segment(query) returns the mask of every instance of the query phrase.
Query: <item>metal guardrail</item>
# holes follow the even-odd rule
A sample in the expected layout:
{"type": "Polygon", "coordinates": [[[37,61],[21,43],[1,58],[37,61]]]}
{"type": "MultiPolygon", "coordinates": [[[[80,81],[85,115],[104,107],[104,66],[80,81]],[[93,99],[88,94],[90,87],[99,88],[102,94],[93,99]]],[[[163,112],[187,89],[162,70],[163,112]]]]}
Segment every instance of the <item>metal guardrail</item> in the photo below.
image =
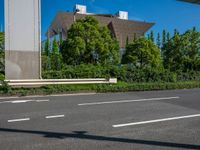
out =
{"type": "Polygon", "coordinates": [[[33,80],[5,80],[5,82],[9,83],[7,84],[13,87],[36,87],[48,85],[65,85],[69,84],[67,85],[78,84],[113,84],[117,83],[117,79],[115,78],[106,79],[102,78],[97,78],[95,79],[49,79],[33,80]]]}

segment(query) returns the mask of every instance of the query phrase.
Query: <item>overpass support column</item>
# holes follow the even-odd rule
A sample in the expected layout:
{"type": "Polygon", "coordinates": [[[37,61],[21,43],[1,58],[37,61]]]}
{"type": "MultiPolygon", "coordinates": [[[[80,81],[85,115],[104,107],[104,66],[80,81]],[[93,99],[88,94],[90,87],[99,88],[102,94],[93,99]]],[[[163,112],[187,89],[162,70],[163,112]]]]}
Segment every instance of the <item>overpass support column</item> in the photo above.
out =
{"type": "Polygon", "coordinates": [[[39,79],[41,72],[41,58],[40,45],[41,41],[40,26],[40,0],[4,0],[5,10],[5,74],[6,80],[12,80],[35,79],[39,79]]]}

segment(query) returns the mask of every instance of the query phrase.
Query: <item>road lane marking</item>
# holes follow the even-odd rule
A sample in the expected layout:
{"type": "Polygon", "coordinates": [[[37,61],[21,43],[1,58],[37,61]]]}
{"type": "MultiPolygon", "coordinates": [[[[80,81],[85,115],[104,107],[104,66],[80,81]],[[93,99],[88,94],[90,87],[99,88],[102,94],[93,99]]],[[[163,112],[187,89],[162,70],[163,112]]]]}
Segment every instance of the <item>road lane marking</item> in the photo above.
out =
{"type": "Polygon", "coordinates": [[[130,126],[142,125],[147,124],[155,123],[169,121],[175,120],[186,119],[191,118],[200,117],[200,114],[193,114],[195,115],[181,116],[169,118],[160,119],[154,120],[145,121],[139,122],[129,123],[123,124],[113,125],[112,127],[116,128],[130,126]]]}
{"type": "Polygon", "coordinates": [[[46,119],[59,118],[65,117],[65,115],[55,115],[53,116],[47,116],[45,117],[46,119]]]}
{"type": "Polygon", "coordinates": [[[46,102],[50,101],[47,99],[45,100],[18,100],[10,101],[6,101],[0,102],[0,104],[10,103],[13,104],[25,103],[30,102],[46,102]]]}
{"type": "Polygon", "coordinates": [[[49,102],[49,100],[36,100],[36,102],[49,102]]]}
{"type": "Polygon", "coordinates": [[[29,118],[21,118],[23,119],[18,119],[8,120],[9,123],[14,122],[29,121],[31,119],[29,118]]]}
{"type": "Polygon", "coordinates": [[[35,101],[33,100],[18,100],[14,101],[9,102],[15,104],[20,103],[25,103],[35,101]]]}
{"type": "Polygon", "coordinates": [[[78,106],[87,106],[96,105],[111,104],[120,103],[124,103],[139,102],[150,101],[154,101],[167,100],[178,99],[181,97],[165,97],[163,98],[153,98],[145,99],[131,100],[127,100],[113,101],[101,102],[87,103],[78,104],[78,106]]]}

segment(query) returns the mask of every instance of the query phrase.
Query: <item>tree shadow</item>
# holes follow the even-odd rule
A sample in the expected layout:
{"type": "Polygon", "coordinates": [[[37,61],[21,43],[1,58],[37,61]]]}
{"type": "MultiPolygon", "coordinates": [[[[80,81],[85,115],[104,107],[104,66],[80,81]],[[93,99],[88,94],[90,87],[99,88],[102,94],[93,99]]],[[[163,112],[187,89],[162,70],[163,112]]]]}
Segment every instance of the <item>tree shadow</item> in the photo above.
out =
{"type": "Polygon", "coordinates": [[[200,150],[200,145],[185,144],[177,143],[166,142],[158,141],[145,140],[133,139],[124,138],[112,137],[101,136],[88,134],[87,131],[74,131],[71,133],[62,133],[54,132],[38,131],[26,130],[16,129],[0,128],[0,132],[12,132],[17,133],[34,134],[41,135],[46,138],[55,138],[59,139],[70,138],[88,140],[104,141],[113,142],[127,143],[134,144],[139,144],[144,145],[157,146],[173,148],[192,149],[196,150],[200,150]]]}

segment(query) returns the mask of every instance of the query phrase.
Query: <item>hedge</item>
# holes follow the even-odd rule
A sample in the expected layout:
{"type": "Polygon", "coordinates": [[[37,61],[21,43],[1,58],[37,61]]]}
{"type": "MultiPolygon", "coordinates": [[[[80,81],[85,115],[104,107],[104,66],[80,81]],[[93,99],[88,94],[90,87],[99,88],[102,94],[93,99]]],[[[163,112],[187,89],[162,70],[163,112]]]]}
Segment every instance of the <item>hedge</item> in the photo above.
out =
{"type": "Polygon", "coordinates": [[[189,72],[170,72],[169,70],[161,69],[154,69],[148,68],[142,69],[134,68],[132,65],[110,66],[103,67],[105,66],[84,65],[81,65],[77,66],[65,66],[64,70],[58,71],[44,71],[43,74],[43,78],[46,79],[62,79],[83,78],[108,78],[113,77],[118,78],[119,81],[123,81],[125,82],[132,83],[139,82],[137,83],[146,82],[172,82],[183,81],[200,80],[200,72],[191,71],[189,72]]]}

